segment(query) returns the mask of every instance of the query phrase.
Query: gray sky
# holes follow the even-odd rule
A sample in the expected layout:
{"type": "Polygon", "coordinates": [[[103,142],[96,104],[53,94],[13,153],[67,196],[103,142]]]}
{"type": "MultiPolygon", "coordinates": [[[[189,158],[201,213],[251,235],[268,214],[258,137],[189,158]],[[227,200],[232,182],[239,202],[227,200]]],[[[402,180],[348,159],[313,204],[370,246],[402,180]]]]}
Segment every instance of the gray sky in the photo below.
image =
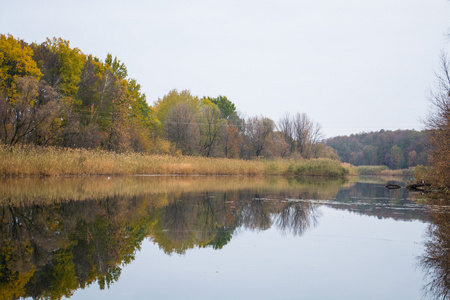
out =
{"type": "Polygon", "coordinates": [[[127,65],[129,75],[141,84],[150,104],[167,94],[170,89],[190,90],[192,94],[200,96],[227,96],[245,116],[264,115],[277,122],[284,113],[304,112],[321,124],[326,137],[386,129],[422,129],[421,120],[427,116],[427,92],[434,82],[434,72],[439,66],[439,55],[442,50],[450,50],[450,42],[446,36],[450,29],[450,0],[384,0],[372,1],[350,0],[341,1],[329,0],[285,0],[169,1],[94,1],[64,1],[0,0],[2,11],[0,19],[0,33],[9,33],[28,42],[42,43],[48,37],[61,37],[88,54],[104,59],[109,51],[127,65]]]}

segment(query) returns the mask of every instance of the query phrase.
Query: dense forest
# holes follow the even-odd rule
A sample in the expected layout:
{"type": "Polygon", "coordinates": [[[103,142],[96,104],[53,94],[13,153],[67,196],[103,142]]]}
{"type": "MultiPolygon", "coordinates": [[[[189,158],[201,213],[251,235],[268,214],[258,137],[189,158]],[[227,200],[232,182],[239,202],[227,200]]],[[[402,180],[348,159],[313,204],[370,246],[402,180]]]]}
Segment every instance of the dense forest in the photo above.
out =
{"type": "Polygon", "coordinates": [[[392,169],[400,169],[412,167],[419,165],[427,165],[427,157],[428,159],[427,146],[428,140],[426,131],[403,130],[391,131],[382,130],[377,132],[355,134],[348,136],[341,136],[325,139],[324,143],[336,150],[342,161],[350,163],[357,166],[362,165],[385,165],[392,169]]]}
{"type": "Polygon", "coordinates": [[[255,116],[244,119],[239,116],[234,103],[224,96],[211,97],[207,96],[197,97],[186,90],[182,91],[173,90],[149,106],[139,83],[129,76],[125,64],[110,54],[103,60],[92,55],[86,55],[80,49],[71,47],[69,41],[58,38],[48,39],[41,44],[25,42],[10,35],[0,35],[0,142],[6,146],[22,145],[53,146],[75,148],[100,149],[117,152],[135,152],[151,154],[177,154],[213,157],[247,158],[260,157],[287,157],[306,158],[323,157],[338,158],[334,150],[319,142],[321,137],[320,126],[303,113],[292,115],[286,114],[277,124],[265,116],[255,116]]]}

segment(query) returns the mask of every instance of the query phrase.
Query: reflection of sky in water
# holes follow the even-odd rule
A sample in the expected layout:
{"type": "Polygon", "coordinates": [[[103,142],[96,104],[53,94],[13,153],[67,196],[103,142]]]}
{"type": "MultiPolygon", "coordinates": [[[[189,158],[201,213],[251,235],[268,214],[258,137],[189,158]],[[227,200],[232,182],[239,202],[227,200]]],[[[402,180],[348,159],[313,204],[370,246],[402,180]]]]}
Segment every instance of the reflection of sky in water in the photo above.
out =
{"type": "Polygon", "coordinates": [[[302,236],[294,236],[290,233],[282,234],[275,224],[267,231],[250,231],[240,228],[229,243],[220,250],[209,248],[187,250],[185,255],[167,255],[148,239],[143,242],[142,249],[131,264],[123,268],[119,281],[112,284],[111,288],[101,291],[95,283],[90,288],[76,291],[71,299],[397,299],[421,299],[422,274],[417,265],[417,257],[423,253],[422,237],[427,224],[420,221],[398,221],[357,214],[320,205],[318,224],[306,230],[302,236]]]}

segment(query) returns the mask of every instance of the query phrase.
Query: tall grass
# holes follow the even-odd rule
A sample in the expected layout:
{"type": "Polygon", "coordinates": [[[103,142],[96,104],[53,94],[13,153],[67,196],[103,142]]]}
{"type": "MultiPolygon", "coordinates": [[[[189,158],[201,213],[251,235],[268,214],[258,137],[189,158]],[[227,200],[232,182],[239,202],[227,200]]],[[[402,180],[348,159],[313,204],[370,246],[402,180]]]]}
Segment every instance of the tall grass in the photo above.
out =
{"type": "Polygon", "coordinates": [[[350,165],[343,164],[338,161],[329,159],[313,159],[309,160],[303,160],[298,163],[289,165],[288,174],[299,175],[325,176],[329,176],[338,177],[348,175],[352,175],[353,171],[350,165]]]}
{"type": "Polygon", "coordinates": [[[413,167],[406,169],[402,169],[392,170],[387,167],[388,166],[380,165],[373,166],[369,165],[361,165],[363,166],[359,166],[355,167],[356,171],[358,175],[372,175],[393,176],[414,176],[414,169],[413,167]]]}
{"type": "Polygon", "coordinates": [[[351,166],[330,159],[292,160],[279,159],[275,160],[247,160],[181,156],[146,155],[134,153],[121,154],[97,150],[70,149],[56,148],[38,148],[8,147],[0,146],[0,176],[62,176],[73,175],[77,176],[98,175],[131,175],[144,174],[165,175],[169,174],[178,175],[305,175],[328,176],[343,176],[351,173],[351,166]]]}

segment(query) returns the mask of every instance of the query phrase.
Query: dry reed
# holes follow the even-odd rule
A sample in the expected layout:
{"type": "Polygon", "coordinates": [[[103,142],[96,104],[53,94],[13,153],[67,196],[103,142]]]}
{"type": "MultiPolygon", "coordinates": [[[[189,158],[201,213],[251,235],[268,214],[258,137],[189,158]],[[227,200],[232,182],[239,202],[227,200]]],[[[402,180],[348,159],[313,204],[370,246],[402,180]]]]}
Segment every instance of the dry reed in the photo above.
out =
{"type": "Polygon", "coordinates": [[[387,167],[388,166],[380,165],[375,166],[367,165],[361,165],[363,166],[359,166],[355,167],[356,169],[357,174],[362,175],[372,175],[393,176],[414,176],[414,167],[412,167],[408,169],[400,169],[392,170],[387,167]]]}
{"type": "Polygon", "coordinates": [[[8,147],[0,146],[0,176],[62,176],[117,175],[132,175],[141,174],[164,175],[170,174],[175,175],[308,175],[331,176],[343,176],[352,172],[350,166],[328,159],[296,160],[288,160],[284,159],[268,160],[259,159],[249,160],[180,156],[146,155],[135,153],[125,153],[121,154],[97,150],[51,148],[40,148],[8,147]]]}

